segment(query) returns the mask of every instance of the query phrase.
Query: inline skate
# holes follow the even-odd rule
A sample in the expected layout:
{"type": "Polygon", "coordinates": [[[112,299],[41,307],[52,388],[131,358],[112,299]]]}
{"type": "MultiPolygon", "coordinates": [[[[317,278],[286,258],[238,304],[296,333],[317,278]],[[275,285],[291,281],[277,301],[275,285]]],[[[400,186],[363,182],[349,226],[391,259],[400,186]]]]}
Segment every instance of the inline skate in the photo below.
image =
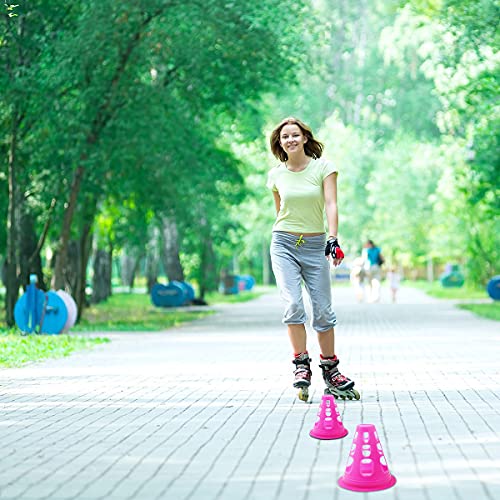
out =
{"type": "Polygon", "coordinates": [[[349,379],[340,373],[338,368],[339,360],[335,355],[333,358],[324,358],[320,359],[320,366],[326,386],[324,393],[333,395],[336,398],[353,400],[351,399],[360,400],[360,393],[354,388],[355,382],[349,379]]]}
{"type": "Polygon", "coordinates": [[[310,359],[308,353],[302,353],[292,361],[296,368],[294,371],[295,379],[293,385],[294,387],[299,389],[298,394],[299,399],[303,401],[307,402],[309,397],[309,387],[311,384],[311,377],[312,373],[310,367],[310,359]]]}

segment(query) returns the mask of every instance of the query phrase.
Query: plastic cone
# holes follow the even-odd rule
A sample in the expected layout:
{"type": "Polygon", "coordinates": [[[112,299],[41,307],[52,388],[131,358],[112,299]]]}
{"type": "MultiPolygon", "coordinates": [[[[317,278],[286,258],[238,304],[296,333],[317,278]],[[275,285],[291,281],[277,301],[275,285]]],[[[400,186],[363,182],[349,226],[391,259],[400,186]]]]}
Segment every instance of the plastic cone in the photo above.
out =
{"type": "Polygon", "coordinates": [[[313,428],[310,432],[310,436],[317,439],[328,440],[341,438],[347,435],[348,431],[343,425],[334,397],[331,395],[323,395],[318,414],[318,419],[313,428]]]}
{"type": "Polygon", "coordinates": [[[396,483],[396,479],[389,471],[374,424],[361,424],[357,426],[344,475],[338,481],[339,486],[351,490],[365,492],[376,491],[386,489],[391,487],[396,483]]]}

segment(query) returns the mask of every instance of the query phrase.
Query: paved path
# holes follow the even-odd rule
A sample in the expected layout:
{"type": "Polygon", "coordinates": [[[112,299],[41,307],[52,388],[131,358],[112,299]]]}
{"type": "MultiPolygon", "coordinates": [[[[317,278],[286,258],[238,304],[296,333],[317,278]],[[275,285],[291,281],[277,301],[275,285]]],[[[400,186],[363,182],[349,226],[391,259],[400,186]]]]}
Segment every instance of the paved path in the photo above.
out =
{"type": "MultiPolygon", "coordinates": [[[[338,318],[337,341],[342,372],[355,379],[363,400],[337,403],[349,435],[337,441],[317,441],[307,435],[315,423],[322,392],[319,370],[314,363],[312,404],[300,403],[291,387],[291,366],[288,340],[280,322],[281,304],[274,293],[252,302],[221,308],[219,315],[162,333],[112,335],[113,342],[67,358],[0,372],[0,499],[169,499],[173,500],[326,499],[374,498],[407,500],[418,499],[500,499],[500,329],[497,322],[479,319],[446,303],[430,299],[418,292],[402,289],[400,304],[357,305],[347,287],[334,291],[338,318]],[[375,423],[391,471],[399,480],[394,488],[369,495],[339,489],[335,482],[344,471],[354,431],[358,423],[375,423]]],[[[315,339],[311,336],[310,352],[317,358],[315,339]]]]}

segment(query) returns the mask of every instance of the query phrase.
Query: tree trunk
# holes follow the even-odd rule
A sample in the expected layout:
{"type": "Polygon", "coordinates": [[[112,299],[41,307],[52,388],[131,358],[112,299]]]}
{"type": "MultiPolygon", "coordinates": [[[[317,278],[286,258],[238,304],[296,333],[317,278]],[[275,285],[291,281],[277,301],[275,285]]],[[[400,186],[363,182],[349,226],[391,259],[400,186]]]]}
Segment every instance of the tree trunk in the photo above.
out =
{"type": "Polygon", "coordinates": [[[94,261],[93,268],[94,272],[92,284],[93,291],[92,296],[92,303],[99,303],[107,299],[111,294],[112,257],[112,253],[106,250],[98,249],[94,255],[94,261]]]}
{"type": "MultiPolygon", "coordinates": [[[[147,15],[143,20],[138,31],[133,34],[119,55],[118,62],[113,76],[106,91],[102,93],[103,100],[97,107],[95,116],[87,136],[86,144],[89,149],[97,142],[102,131],[117,110],[113,106],[113,99],[116,94],[120,80],[125,72],[129,60],[135,48],[140,42],[148,26],[156,17],[160,16],[169,5],[163,5],[154,12],[147,15]]],[[[71,187],[70,195],[64,215],[57,253],[56,262],[52,286],[56,289],[62,288],[64,284],[64,270],[66,266],[67,253],[73,219],[82,183],[85,173],[84,165],[79,165],[76,169],[71,187]]],[[[87,157],[83,154],[82,161],[87,157]]]]}
{"type": "MultiPolygon", "coordinates": [[[[66,265],[62,272],[64,279],[63,285],[56,289],[63,289],[66,291],[76,299],[77,295],[77,288],[80,260],[80,247],[79,242],[75,240],[72,240],[68,242],[67,248],[66,265]]],[[[57,263],[57,256],[56,261],[57,263]]]]}
{"type": "Polygon", "coordinates": [[[184,274],[180,260],[179,254],[178,235],[177,226],[175,221],[172,217],[161,217],[163,243],[162,250],[162,259],[166,275],[170,281],[176,280],[179,281],[184,281],[184,274]]]}
{"type": "Polygon", "coordinates": [[[91,251],[93,238],[91,230],[93,222],[93,216],[91,220],[84,225],[81,237],[79,241],[79,260],[77,281],[76,288],[76,300],[78,308],[78,321],[81,317],[84,310],[88,305],[86,294],[87,278],[87,268],[91,251]]]}
{"type": "Polygon", "coordinates": [[[66,279],[64,275],[67,264],[69,239],[71,232],[71,227],[78,198],[85,171],[83,166],[78,166],[74,175],[69,198],[66,209],[64,213],[63,223],[57,251],[56,262],[53,279],[52,286],[56,290],[64,288],[66,279]]]}
{"type": "Polygon", "coordinates": [[[21,216],[20,221],[21,236],[19,241],[20,257],[20,282],[23,287],[29,284],[29,277],[32,273],[37,275],[38,289],[47,290],[44,279],[40,252],[38,248],[38,239],[35,230],[34,219],[31,213],[24,212],[21,216]]]}
{"type": "Polygon", "coordinates": [[[366,64],[367,48],[367,29],[368,17],[367,12],[368,8],[366,4],[366,0],[362,0],[358,5],[359,11],[358,20],[359,32],[359,36],[356,42],[357,64],[361,71],[356,83],[357,93],[353,103],[353,123],[355,126],[359,126],[361,121],[361,114],[364,98],[364,74],[363,70],[366,64]]]}
{"type": "Polygon", "coordinates": [[[147,289],[149,295],[153,287],[158,282],[159,268],[160,255],[159,242],[159,233],[158,229],[154,226],[150,239],[149,244],[147,247],[145,271],[146,275],[147,283],[147,289]]]}
{"type": "Polygon", "coordinates": [[[200,292],[200,299],[203,300],[207,291],[215,291],[218,287],[218,283],[216,267],[216,259],[211,237],[205,238],[201,257],[201,269],[200,292]]]}
{"type": "Polygon", "coordinates": [[[5,301],[7,326],[11,327],[15,325],[14,314],[14,308],[19,295],[18,266],[18,254],[17,250],[18,236],[17,226],[18,222],[17,217],[20,199],[17,182],[16,162],[18,123],[20,121],[15,108],[12,113],[12,118],[11,134],[8,152],[8,206],[7,229],[7,249],[5,275],[6,295],[5,301]]]}
{"type": "Polygon", "coordinates": [[[140,258],[124,252],[120,258],[121,270],[121,280],[124,286],[128,287],[130,292],[132,291],[140,260],[140,258]]]}
{"type": "Polygon", "coordinates": [[[158,263],[158,259],[156,259],[150,255],[146,255],[146,268],[147,290],[148,294],[150,294],[154,285],[159,282],[158,281],[159,267],[158,263]]]}

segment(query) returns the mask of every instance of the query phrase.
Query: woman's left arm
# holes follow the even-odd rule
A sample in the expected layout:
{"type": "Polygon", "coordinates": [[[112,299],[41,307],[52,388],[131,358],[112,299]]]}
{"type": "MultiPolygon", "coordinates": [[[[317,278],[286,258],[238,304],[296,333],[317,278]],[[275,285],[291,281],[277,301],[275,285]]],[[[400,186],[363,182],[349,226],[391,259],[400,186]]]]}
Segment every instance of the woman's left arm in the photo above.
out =
{"type": "Polygon", "coordinates": [[[337,172],[334,172],[327,176],[323,181],[323,187],[325,203],[325,208],[328,226],[328,237],[337,237],[338,225],[337,189],[337,172]]]}

